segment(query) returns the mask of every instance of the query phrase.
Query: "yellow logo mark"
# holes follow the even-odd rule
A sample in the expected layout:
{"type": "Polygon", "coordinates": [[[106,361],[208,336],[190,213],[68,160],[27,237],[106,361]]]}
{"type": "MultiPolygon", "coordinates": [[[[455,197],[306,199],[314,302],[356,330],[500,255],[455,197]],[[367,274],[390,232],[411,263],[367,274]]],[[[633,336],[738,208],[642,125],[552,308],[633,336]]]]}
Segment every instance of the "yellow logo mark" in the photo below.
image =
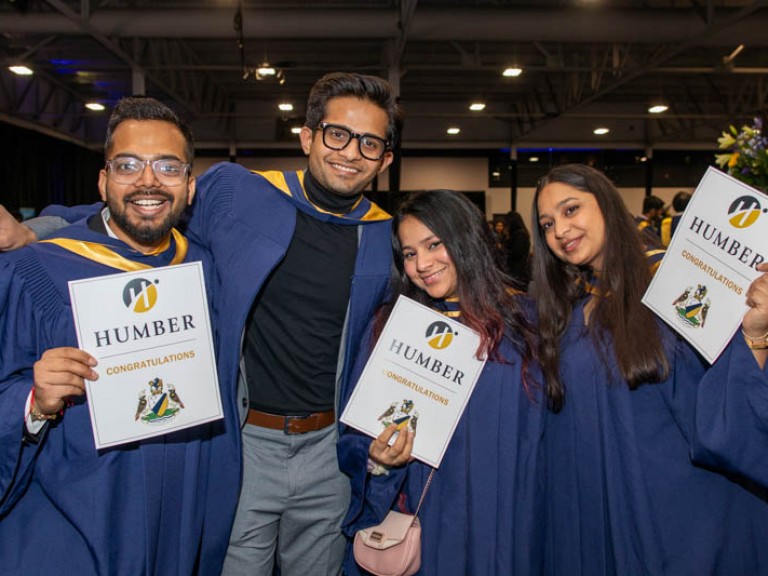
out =
{"type": "Polygon", "coordinates": [[[130,308],[133,312],[140,313],[147,312],[153,308],[157,302],[158,295],[158,291],[155,283],[143,278],[139,278],[131,281],[123,288],[123,300],[126,307],[130,308]]]}
{"type": "Polygon", "coordinates": [[[449,324],[441,321],[437,321],[429,325],[425,335],[429,346],[435,349],[443,349],[448,347],[451,343],[454,335],[449,324]]]}
{"type": "Polygon", "coordinates": [[[757,199],[749,196],[743,196],[736,199],[731,205],[728,210],[729,218],[729,223],[736,228],[746,228],[754,224],[757,220],[761,213],[765,211],[761,207],[757,199]]]}

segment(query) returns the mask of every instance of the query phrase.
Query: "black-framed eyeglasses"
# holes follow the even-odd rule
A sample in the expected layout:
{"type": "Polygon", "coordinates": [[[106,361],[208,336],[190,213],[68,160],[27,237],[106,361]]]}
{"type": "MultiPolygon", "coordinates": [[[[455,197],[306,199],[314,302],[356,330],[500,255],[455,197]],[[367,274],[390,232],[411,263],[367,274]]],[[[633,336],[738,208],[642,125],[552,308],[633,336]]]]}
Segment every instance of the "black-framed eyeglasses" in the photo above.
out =
{"type": "Polygon", "coordinates": [[[121,184],[133,184],[140,178],[147,166],[151,168],[158,181],[164,186],[176,186],[183,183],[190,169],[190,164],[174,159],[167,159],[145,160],[130,156],[125,156],[111,159],[106,161],[106,165],[115,182],[121,184]]]}
{"type": "Polygon", "coordinates": [[[333,150],[342,150],[348,146],[352,139],[358,139],[360,153],[365,158],[372,161],[379,161],[390,148],[389,142],[377,136],[368,133],[363,134],[357,133],[344,126],[322,122],[317,129],[322,131],[323,142],[325,146],[333,150]]]}

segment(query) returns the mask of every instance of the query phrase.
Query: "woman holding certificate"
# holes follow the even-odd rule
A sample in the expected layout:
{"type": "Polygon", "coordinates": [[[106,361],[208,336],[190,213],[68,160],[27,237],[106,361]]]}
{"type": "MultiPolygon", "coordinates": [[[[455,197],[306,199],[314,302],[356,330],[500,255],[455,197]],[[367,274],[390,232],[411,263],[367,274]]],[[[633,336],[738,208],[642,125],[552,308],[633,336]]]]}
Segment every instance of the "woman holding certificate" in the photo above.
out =
{"type": "MultiPolygon", "coordinates": [[[[540,573],[543,556],[542,498],[538,456],[545,405],[542,395],[543,381],[536,367],[534,338],[522,297],[512,293],[509,280],[494,264],[493,245],[483,214],[462,194],[444,189],[414,194],[402,203],[393,220],[392,243],[395,263],[392,285],[392,300],[378,312],[362,349],[370,352],[397,299],[402,294],[458,320],[481,335],[478,354],[488,358],[439,466],[435,471],[418,514],[421,525],[421,574],[457,575],[528,574],[540,573]]],[[[343,527],[350,538],[359,530],[381,523],[390,509],[414,513],[433,468],[410,458],[415,434],[405,429],[392,441],[396,427],[393,423],[375,441],[343,425],[338,447],[341,469],[352,478],[352,502],[343,527]]],[[[350,552],[344,566],[350,575],[361,572],[350,552]]],[[[356,382],[367,358],[362,357],[350,382],[356,382]]],[[[352,390],[345,390],[341,401],[345,404],[352,390]]]]}
{"type": "MultiPolygon", "coordinates": [[[[546,490],[546,527],[545,574],[621,575],[768,574],[768,509],[765,492],[741,477],[702,467],[691,461],[691,449],[697,445],[696,431],[709,427],[716,434],[730,433],[715,414],[707,423],[696,413],[704,405],[712,408],[710,399],[699,393],[708,387],[737,394],[740,387],[767,387],[764,350],[753,350],[739,333],[710,371],[694,350],[640,303],[651,278],[654,254],[646,253],[639,233],[616,188],[602,173],[581,164],[554,167],[539,183],[533,205],[534,251],[533,274],[540,332],[539,356],[545,377],[551,412],[547,413],[543,447],[546,490]]],[[[760,335],[768,329],[768,295],[765,274],[753,284],[753,296],[742,326],[747,334],[760,335]]],[[[724,414],[730,399],[718,397],[724,414]]]]}

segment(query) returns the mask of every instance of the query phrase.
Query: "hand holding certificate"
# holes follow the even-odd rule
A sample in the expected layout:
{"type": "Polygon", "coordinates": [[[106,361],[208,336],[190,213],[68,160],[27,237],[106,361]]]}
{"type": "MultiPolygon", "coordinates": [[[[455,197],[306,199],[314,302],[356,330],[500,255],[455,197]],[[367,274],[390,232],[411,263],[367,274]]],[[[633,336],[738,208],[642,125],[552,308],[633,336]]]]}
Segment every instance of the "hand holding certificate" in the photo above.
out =
{"type": "Polygon", "coordinates": [[[164,434],[218,419],[223,416],[214,356],[202,266],[197,262],[135,272],[117,274],[69,282],[79,346],[98,359],[99,380],[86,382],[88,403],[97,449],[164,434]]]}
{"type": "Polygon", "coordinates": [[[416,433],[412,456],[437,468],[486,361],[475,358],[479,343],[479,336],[463,325],[405,297],[400,296],[346,407],[341,417],[341,421],[375,438],[387,427],[394,424],[398,430],[412,430],[416,433]]]}
{"type": "Polygon", "coordinates": [[[750,285],[760,274],[757,267],[768,259],[768,199],[765,195],[715,168],[709,168],[702,179],[684,213],[667,252],[643,299],[644,303],[685,338],[711,363],[717,359],[738,328],[747,309],[746,292],[750,285]]]}

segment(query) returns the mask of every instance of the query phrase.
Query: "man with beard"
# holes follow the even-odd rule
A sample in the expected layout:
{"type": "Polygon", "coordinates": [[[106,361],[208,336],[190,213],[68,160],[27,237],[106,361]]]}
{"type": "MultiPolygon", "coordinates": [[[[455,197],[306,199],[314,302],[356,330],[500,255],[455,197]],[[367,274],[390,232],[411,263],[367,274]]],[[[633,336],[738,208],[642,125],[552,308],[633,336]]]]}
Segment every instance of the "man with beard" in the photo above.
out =
{"type": "Polygon", "coordinates": [[[228,539],[230,518],[238,495],[209,489],[208,471],[238,480],[240,471],[217,460],[216,438],[221,435],[222,423],[207,424],[100,451],[95,450],[84,381],[99,379],[95,358],[78,348],[67,281],[201,260],[207,269],[210,258],[202,248],[190,242],[173,227],[194,196],[196,183],[190,172],[194,151],[191,133],[171,109],[151,98],[125,98],[118,103],[108,125],[104,168],[100,171],[98,187],[105,204],[101,211],[59,231],[54,241],[44,241],[3,256],[0,262],[0,553],[3,574],[29,574],[38,570],[66,574],[119,575],[216,573],[220,568],[228,539]]]}

